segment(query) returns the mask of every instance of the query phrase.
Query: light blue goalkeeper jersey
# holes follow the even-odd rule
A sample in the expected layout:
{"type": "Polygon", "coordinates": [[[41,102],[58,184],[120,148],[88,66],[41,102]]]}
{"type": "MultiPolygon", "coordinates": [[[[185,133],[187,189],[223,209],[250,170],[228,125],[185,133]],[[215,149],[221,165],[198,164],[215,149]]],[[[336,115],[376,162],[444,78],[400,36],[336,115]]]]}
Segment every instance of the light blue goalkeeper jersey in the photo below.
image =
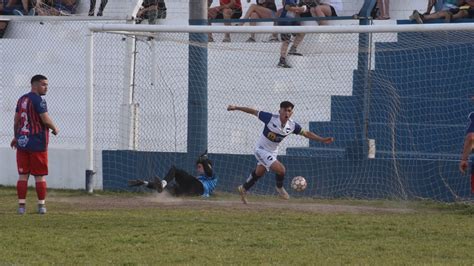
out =
{"type": "Polygon", "coordinates": [[[204,190],[203,197],[209,197],[213,192],[216,186],[217,186],[218,178],[214,173],[212,177],[208,177],[204,174],[197,177],[197,179],[202,183],[204,190]]]}

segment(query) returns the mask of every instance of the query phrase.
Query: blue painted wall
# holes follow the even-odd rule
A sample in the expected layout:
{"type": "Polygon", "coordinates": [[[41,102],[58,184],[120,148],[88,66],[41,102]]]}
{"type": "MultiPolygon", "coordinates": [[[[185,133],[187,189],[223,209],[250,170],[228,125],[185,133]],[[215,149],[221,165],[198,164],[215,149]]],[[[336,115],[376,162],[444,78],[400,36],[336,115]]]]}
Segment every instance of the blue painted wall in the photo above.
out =
{"type": "MultiPolygon", "coordinates": [[[[285,182],[287,187],[291,177],[301,175],[307,178],[310,187],[302,193],[289,192],[293,196],[303,196],[327,198],[341,197],[362,198],[383,198],[402,199],[427,198],[444,201],[451,201],[458,197],[469,197],[469,179],[458,174],[457,162],[449,161],[403,159],[397,160],[385,159],[363,160],[354,160],[325,157],[280,156],[279,158],[285,165],[288,171],[285,182]]],[[[104,190],[129,190],[126,184],[128,179],[143,179],[150,180],[156,175],[163,177],[171,165],[175,165],[192,173],[194,160],[188,160],[186,153],[161,153],[122,151],[103,151],[104,190]]],[[[220,191],[235,192],[237,186],[243,182],[254,167],[256,162],[253,155],[239,155],[209,154],[219,178],[218,188],[220,191]]],[[[266,174],[251,191],[260,194],[274,194],[274,174],[266,174]]]]}

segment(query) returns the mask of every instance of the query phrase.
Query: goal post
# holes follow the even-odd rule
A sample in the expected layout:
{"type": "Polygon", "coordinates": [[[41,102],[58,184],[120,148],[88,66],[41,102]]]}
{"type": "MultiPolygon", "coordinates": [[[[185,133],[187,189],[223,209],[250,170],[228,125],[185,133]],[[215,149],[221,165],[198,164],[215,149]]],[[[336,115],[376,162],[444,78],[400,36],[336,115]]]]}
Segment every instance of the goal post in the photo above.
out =
{"type": "MultiPolygon", "coordinates": [[[[469,97],[473,90],[472,66],[474,23],[458,23],[454,24],[398,25],[292,26],[257,26],[253,27],[96,24],[89,26],[92,40],[89,75],[94,75],[90,88],[93,99],[90,110],[95,110],[87,136],[94,150],[102,150],[104,189],[127,189],[125,180],[136,178],[146,179],[156,175],[163,176],[172,164],[193,172],[193,156],[189,154],[190,143],[206,143],[220,178],[218,189],[231,192],[244,181],[256,163],[253,153],[254,146],[263,126],[258,120],[241,113],[226,112],[226,106],[230,104],[255,107],[259,110],[277,113],[279,101],[288,100],[295,104],[294,118],[306,129],[320,135],[337,137],[334,145],[322,145],[297,136],[290,136],[281,145],[279,158],[287,167],[286,186],[291,176],[305,176],[309,188],[299,193],[292,191],[292,196],[379,198],[412,199],[423,198],[448,201],[469,198],[468,178],[461,177],[457,167],[467,115],[471,108],[469,97]],[[123,43],[129,38],[136,38],[136,60],[131,71],[136,74],[134,105],[138,107],[134,120],[113,117],[124,115],[114,101],[107,98],[114,90],[115,79],[123,79],[123,72],[116,64],[123,64],[128,55],[123,43]],[[272,33],[305,33],[305,38],[298,49],[304,56],[288,56],[293,69],[277,68],[281,43],[260,42],[248,44],[245,40],[249,33],[256,33],[262,41],[272,33]],[[133,137],[138,145],[132,149],[122,150],[116,129],[120,121],[135,121],[133,137]],[[198,111],[189,103],[196,97],[207,98],[206,105],[198,111]],[[198,47],[205,60],[190,60],[194,50],[190,47],[198,47]],[[220,43],[221,33],[231,33],[232,43],[220,43]],[[207,129],[203,131],[190,127],[191,122],[207,124],[207,129]],[[217,35],[216,42],[209,43],[203,39],[209,33],[217,35]],[[190,90],[190,80],[201,83],[201,90],[190,90]],[[193,33],[202,38],[196,41],[190,37],[193,33]],[[108,131],[96,124],[107,125],[108,131]]],[[[273,174],[267,174],[251,192],[259,194],[274,194],[273,174]]]]}

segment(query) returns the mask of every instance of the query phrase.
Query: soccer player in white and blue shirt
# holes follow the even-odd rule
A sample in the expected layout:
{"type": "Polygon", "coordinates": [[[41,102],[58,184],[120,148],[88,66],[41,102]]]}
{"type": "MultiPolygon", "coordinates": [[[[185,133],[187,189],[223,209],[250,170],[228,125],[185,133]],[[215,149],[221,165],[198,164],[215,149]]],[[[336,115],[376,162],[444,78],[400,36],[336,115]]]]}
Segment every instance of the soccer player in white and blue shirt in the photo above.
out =
{"type": "Polygon", "coordinates": [[[301,126],[291,119],[293,112],[294,105],[290,101],[285,101],[280,104],[279,114],[274,114],[250,108],[231,105],[227,107],[227,111],[240,111],[257,116],[265,125],[262,133],[256,145],[255,154],[257,161],[257,165],[255,169],[249,176],[245,183],[237,188],[244,204],[247,204],[246,193],[267,171],[273,171],[276,175],[276,189],[281,198],[285,199],[289,199],[289,195],[283,187],[283,183],[286,170],[283,164],[277,160],[278,147],[284,138],[291,134],[301,135],[311,140],[317,141],[328,144],[333,142],[335,138],[329,137],[321,137],[310,131],[303,130],[301,126]]]}

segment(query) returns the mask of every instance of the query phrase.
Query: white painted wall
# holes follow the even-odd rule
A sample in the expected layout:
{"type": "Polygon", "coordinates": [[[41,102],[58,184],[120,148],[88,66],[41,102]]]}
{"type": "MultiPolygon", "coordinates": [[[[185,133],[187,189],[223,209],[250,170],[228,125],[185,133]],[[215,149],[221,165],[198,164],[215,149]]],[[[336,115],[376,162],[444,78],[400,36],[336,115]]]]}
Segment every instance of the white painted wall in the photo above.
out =
{"type": "MultiPolygon", "coordinates": [[[[47,184],[49,188],[70,189],[85,189],[85,154],[84,150],[76,149],[57,149],[51,148],[49,151],[49,176],[47,176],[47,184]]],[[[0,155],[2,159],[0,162],[0,168],[2,172],[0,176],[0,184],[11,186],[15,186],[18,179],[18,174],[16,166],[16,152],[8,148],[0,148],[0,155]]],[[[99,175],[95,176],[94,183],[95,189],[102,189],[102,176],[100,172],[99,175]]],[[[30,176],[29,185],[34,187],[34,178],[30,176]]]]}

